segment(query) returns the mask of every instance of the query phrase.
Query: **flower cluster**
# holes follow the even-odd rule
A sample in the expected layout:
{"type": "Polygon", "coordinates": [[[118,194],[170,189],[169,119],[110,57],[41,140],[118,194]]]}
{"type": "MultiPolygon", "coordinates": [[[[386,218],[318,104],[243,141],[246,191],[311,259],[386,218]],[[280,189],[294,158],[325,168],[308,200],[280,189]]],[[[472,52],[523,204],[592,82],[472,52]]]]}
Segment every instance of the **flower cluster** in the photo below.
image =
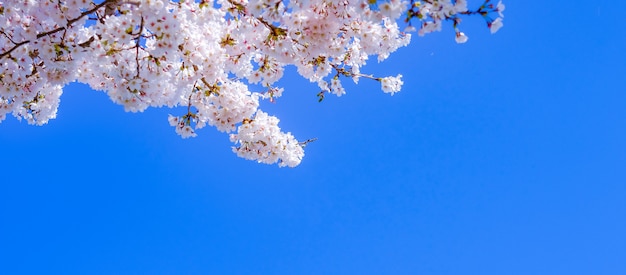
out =
{"type": "Polygon", "coordinates": [[[231,134],[230,140],[239,146],[232,149],[239,156],[246,159],[255,160],[259,162],[270,164],[278,162],[279,166],[284,167],[284,166],[295,167],[300,163],[304,155],[303,149],[301,145],[294,137],[291,133],[283,133],[278,126],[279,119],[262,111],[257,111],[253,119],[244,119],[242,124],[239,126],[236,134],[231,134]]]}
{"type": "MultiPolygon", "coordinates": [[[[361,77],[380,82],[383,92],[393,94],[400,90],[403,83],[400,77],[377,77],[360,73],[370,56],[376,56],[378,61],[384,60],[393,52],[409,43],[411,35],[400,30],[397,21],[405,14],[409,25],[414,17],[421,21],[420,35],[440,29],[443,20],[452,20],[456,30],[460,15],[478,14],[486,18],[492,33],[502,27],[502,3],[495,5],[488,0],[476,11],[469,11],[464,0],[417,1],[391,0],[346,0],[338,1],[316,0],[199,0],[195,1],[145,0],[64,1],[50,0],[0,0],[0,122],[9,114],[33,124],[42,125],[55,117],[63,87],[73,81],[85,83],[95,90],[104,91],[112,101],[123,106],[127,111],[140,112],[150,107],[186,107],[186,113],[169,116],[168,121],[183,138],[194,137],[197,130],[208,125],[230,134],[234,153],[243,158],[293,167],[302,161],[304,145],[278,127],[279,119],[260,110],[260,99],[276,100],[284,91],[275,85],[282,77],[286,67],[293,66],[301,76],[320,86],[320,101],[327,92],[340,96],[346,93],[340,80],[347,77],[357,83],[361,77]],[[500,15],[495,19],[488,17],[493,13],[500,15]]],[[[457,30],[457,42],[465,42],[467,37],[457,30]]]]}
{"type": "MultiPolygon", "coordinates": [[[[441,30],[444,21],[452,21],[456,33],[455,40],[458,43],[467,43],[468,37],[457,28],[461,21],[460,15],[479,15],[484,18],[492,34],[496,32],[503,26],[502,19],[504,18],[503,13],[505,7],[500,0],[496,5],[490,0],[486,0],[477,10],[470,10],[468,9],[466,0],[431,0],[425,1],[411,0],[411,7],[407,13],[407,18],[404,20],[410,24],[412,19],[416,18],[420,20],[421,24],[418,34],[422,36],[428,33],[441,30]],[[491,18],[494,14],[498,14],[495,19],[491,18]]],[[[410,25],[409,29],[414,29],[410,25]]]]}
{"type": "Polygon", "coordinates": [[[393,94],[400,91],[402,84],[403,86],[403,82],[401,79],[402,75],[399,75],[395,77],[388,76],[390,77],[385,77],[380,80],[381,84],[381,89],[386,93],[390,93],[393,97],[393,94]]]}

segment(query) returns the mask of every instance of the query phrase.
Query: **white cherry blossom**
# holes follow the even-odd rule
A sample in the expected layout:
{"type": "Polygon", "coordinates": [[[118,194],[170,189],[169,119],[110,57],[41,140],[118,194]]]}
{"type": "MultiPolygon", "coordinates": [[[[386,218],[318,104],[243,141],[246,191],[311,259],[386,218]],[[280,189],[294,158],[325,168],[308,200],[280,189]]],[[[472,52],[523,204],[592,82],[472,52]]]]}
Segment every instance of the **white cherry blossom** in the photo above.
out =
{"type": "Polygon", "coordinates": [[[468,38],[463,32],[457,32],[456,35],[455,41],[460,44],[465,43],[467,42],[468,38]]]}
{"type": "Polygon", "coordinates": [[[496,33],[503,25],[502,20],[501,18],[496,18],[494,21],[489,24],[490,30],[492,34],[496,33]]]}

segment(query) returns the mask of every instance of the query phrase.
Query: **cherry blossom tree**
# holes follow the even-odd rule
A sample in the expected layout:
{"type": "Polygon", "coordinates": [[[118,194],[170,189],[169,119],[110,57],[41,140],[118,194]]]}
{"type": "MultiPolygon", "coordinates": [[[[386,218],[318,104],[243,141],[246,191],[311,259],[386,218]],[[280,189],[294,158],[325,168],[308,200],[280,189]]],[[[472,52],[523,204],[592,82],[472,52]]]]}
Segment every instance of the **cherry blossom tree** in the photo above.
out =
{"type": "Polygon", "coordinates": [[[55,117],[64,85],[74,81],[88,84],[93,90],[105,91],[113,102],[123,105],[126,111],[140,112],[149,107],[178,107],[167,120],[183,138],[196,137],[196,130],[209,125],[230,134],[234,152],[240,157],[264,163],[293,167],[300,163],[304,155],[303,147],[307,142],[299,142],[291,133],[282,131],[278,125],[279,119],[258,109],[260,100],[274,101],[284,90],[276,85],[286,67],[293,66],[301,76],[317,84],[319,101],[329,94],[340,96],[346,92],[341,81],[347,79],[357,82],[362,78],[380,83],[382,91],[392,95],[402,89],[402,75],[381,77],[362,73],[361,69],[372,55],[380,62],[400,47],[408,45],[414,30],[420,36],[441,29],[447,21],[455,30],[457,43],[465,43],[468,38],[459,28],[462,16],[476,15],[483,18],[493,34],[502,26],[504,5],[487,0],[470,10],[465,0],[218,0],[111,0],[99,1],[77,0],[0,0],[0,122],[10,114],[31,124],[42,125],[55,117]]]}

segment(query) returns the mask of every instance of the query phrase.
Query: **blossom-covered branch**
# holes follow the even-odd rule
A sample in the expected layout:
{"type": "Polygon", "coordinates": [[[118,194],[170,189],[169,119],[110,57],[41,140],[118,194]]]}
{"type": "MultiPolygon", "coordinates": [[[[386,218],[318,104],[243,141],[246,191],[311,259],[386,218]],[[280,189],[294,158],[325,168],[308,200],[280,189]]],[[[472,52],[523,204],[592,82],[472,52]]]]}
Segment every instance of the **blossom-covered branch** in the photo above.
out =
{"type": "Polygon", "coordinates": [[[197,1],[141,0],[112,0],[98,1],[76,0],[0,0],[0,122],[9,114],[33,124],[42,125],[55,117],[63,87],[68,83],[76,81],[88,84],[93,89],[106,92],[113,102],[123,105],[126,111],[139,112],[151,107],[183,107],[182,114],[168,116],[171,124],[182,137],[194,137],[198,129],[210,125],[230,135],[234,153],[243,158],[290,167],[298,165],[304,156],[303,148],[308,142],[298,142],[291,133],[282,131],[277,118],[259,109],[260,100],[268,99],[273,102],[284,92],[277,84],[287,67],[294,67],[301,76],[318,85],[320,101],[328,92],[340,96],[346,92],[341,83],[345,77],[356,82],[361,78],[379,82],[383,91],[392,95],[400,90],[403,83],[400,76],[375,76],[360,71],[372,55],[382,61],[399,48],[409,44],[412,29],[422,35],[440,29],[447,20],[456,31],[456,42],[467,42],[467,36],[459,30],[460,16],[482,16],[493,33],[502,26],[504,5],[487,0],[474,10],[468,9],[465,0],[379,0],[347,0],[337,1],[315,0],[203,0],[197,1]],[[412,26],[418,20],[419,30],[412,26]]]}

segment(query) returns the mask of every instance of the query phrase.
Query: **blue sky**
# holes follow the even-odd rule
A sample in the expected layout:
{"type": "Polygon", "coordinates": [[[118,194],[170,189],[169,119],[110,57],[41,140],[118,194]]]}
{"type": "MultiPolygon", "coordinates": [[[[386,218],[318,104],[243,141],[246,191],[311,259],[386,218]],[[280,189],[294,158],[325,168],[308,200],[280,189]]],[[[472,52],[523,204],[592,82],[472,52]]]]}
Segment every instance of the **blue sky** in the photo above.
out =
{"type": "Polygon", "coordinates": [[[57,119],[42,127],[30,126],[11,117],[0,124],[0,144],[4,145],[0,165],[0,274],[626,274],[626,5],[621,2],[557,1],[506,1],[505,27],[492,36],[480,18],[466,18],[460,28],[471,38],[466,44],[456,45],[451,27],[425,37],[414,37],[412,44],[378,65],[374,60],[362,71],[382,75],[404,74],[404,90],[392,97],[381,92],[378,83],[361,80],[359,85],[346,84],[347,94],[340,98],[329,96],[321,103],[316,102],[317,87],[289,72],[283,82],[286,92],[275,104],[267,103],[261,108],[281,118],[281,127],[302,140],[314,137],[319,139],[307,147],[304,161],[295,170],[264,165],[238,158],[231,152],[228,137],[211,128],[202,129],[196,139],[181,140],[167,123],[167,113],[180,114],[185,110],[152,109],[140,114],[124,113],[122,107],[112,104],[104,94],[71,84],[64,93],[57,119]]]}

